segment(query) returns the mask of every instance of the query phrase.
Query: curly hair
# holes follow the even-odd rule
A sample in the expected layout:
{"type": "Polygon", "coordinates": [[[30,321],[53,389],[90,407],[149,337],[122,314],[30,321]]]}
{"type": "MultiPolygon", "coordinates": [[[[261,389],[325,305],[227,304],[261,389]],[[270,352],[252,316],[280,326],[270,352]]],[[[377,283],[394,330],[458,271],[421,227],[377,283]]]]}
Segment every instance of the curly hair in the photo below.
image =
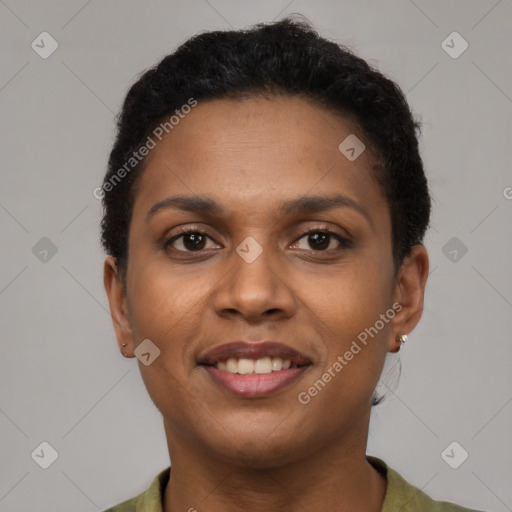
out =
{"type": "Polygon", "coordinates": [[[117,136],[110,155],[102,189],[103,213],[101,224],[103,248],[115,258],[118,267],[123,275],[128,263],[128,236],[137,184],[143,172],[146,159],[142,158],[112,186],[112,181],[157,126],[193,97],[196,101],[257,96],[299,96],[352,120],[369,143],[370,155],[375,155],[372,171],[389,205],[393,258],[396,271],[413,245],[421,244],[429,222],[431,202],[418,144],[420,125],[413,117],[405,97],[398,85],[375,69],[348,48],[321,37],[306,20],[287,17],[277,22],[256,25],[245,30],[213,31],[195,35],[164,58],[154,67],[144,72],[128,92],[117,120],[117,136]]]}

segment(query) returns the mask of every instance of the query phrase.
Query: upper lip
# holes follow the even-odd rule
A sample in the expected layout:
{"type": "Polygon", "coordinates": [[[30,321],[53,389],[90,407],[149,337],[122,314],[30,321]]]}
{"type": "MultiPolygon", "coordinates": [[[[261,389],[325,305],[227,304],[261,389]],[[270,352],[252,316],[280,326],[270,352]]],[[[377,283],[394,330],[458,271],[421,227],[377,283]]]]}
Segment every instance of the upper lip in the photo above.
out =
{"type": "Polygon", "coordinates": [[[257,342],[235,341],[223,345],[217,346],[200,355],[197,361],[201,364],[213,365],[221,361],[225,361],[230,358],[240,359],[244,358],[256,360],[266,357],[278,357],[284,360],[290,360],[292,364],[301,365],[311,364],[311,360],[303,354],[292,348],[286,345],[276,341],[263,341],[257,342]]]}

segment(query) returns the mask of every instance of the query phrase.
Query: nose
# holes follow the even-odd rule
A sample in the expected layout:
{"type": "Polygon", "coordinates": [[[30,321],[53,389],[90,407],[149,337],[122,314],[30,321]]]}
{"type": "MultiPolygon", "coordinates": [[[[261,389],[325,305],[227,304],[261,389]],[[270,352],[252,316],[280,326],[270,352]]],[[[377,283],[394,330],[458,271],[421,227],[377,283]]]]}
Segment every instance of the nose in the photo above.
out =
{"type": "Polygon", "coordinates": [[[250,323],[260,323],[265,321],[289,318],[294,315],[296,308],[296,302],[293,292],[288,285],[286,276],[282,265],[272,259],[271,251],[264,250],[258,258],[251,262],[246,261],[237,253],[233,253],[233,267],[226,277],[219,285],[214,297],[214,307],[217,314],[225,318],[241,318],[250,323]]]}

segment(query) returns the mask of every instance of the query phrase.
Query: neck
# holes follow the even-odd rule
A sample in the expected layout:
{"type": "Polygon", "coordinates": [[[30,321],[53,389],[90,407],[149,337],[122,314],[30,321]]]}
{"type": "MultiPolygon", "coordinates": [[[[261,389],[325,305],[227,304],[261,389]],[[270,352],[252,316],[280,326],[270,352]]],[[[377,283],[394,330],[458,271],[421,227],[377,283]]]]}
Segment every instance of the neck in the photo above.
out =
{"type": "Polygon", "coordinates": [[[339,442],[335,447],[331,445],[306,457],[276,466],[271,464],[266,466],[259,463],[257,468],[242,462],[238,464],[223,459],[184,439],[178,439],[176,433],[166,423],[165,428],[172,461],[171,477],[164,494],[164,512],[190,511],[229,512],[243,510],[250,512],[269,510],[276,512],[302,512],[306,510],[335,510],[340,512],[358,510],[369,512],[381,512],[386,490],[386,481],[367,460],[365,455],[367,432],[361,435],[361,430],[356,436],[358,443],[339,442]]]}

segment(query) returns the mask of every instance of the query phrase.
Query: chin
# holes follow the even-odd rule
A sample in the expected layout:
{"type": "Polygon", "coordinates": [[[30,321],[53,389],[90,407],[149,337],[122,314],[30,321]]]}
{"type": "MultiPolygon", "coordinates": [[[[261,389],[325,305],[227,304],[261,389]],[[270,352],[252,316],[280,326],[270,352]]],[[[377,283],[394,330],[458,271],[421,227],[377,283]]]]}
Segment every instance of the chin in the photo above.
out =
{"type": "Polygon", "coordinates": [[[232,438],[226,440],[228,443],[214,450],[221,459],[228,464],[245,468],[258,469],[268,469],[280,467],[296,461],[304,456],[304,450],[297,450],[301,442],[290,433],[285,440],[276,438],[269,442],[269,438],[267,434],[261,433],[261,436],[255,435],[253,431],[250,435],[250,440],[242,440],[236,441],[232,438]]]}

